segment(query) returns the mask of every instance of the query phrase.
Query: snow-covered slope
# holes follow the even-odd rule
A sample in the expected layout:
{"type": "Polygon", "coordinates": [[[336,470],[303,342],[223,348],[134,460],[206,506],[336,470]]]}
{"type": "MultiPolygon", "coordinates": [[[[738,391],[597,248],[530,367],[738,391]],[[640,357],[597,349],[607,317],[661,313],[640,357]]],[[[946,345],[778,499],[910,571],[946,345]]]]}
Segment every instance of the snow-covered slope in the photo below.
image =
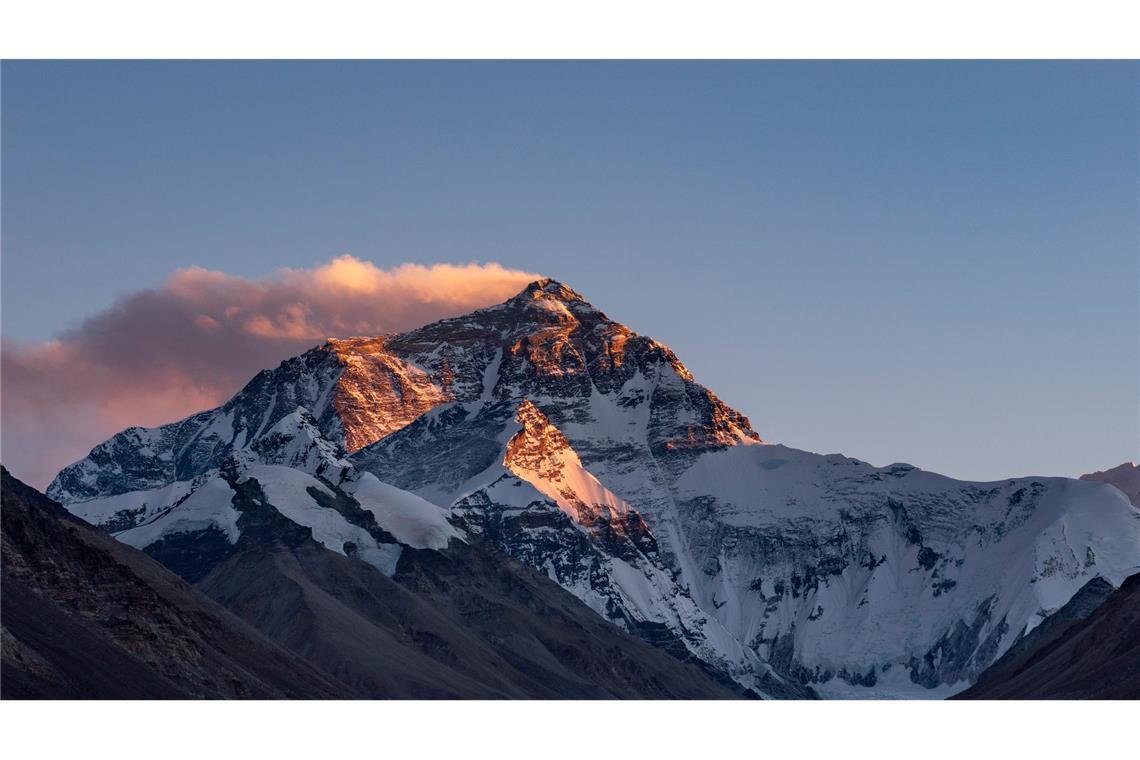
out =
{"type": "MultiPolygon", "coordinates": [[[[372,474],[359,472],[339,456],[338,447],[321,435],[314,416],[300,407],[247,445],[226,457],[219,466],[190,479],[151,489],[107,496],[69,504],[68,510],[113,533],[123,542],[162,557],[172,550],[183,554],[206,551],[204,561],[212,562],[232,549],[242,536],[243,527],[257,510],[269,508],[292,524],[308,530],[314,540],[336,553],[357,557],[391,575],[404,545],[419,549],[442,549],[453,539],[462,540],[462,533],[450,524],[447,511],[416,496],[380,482],[372,474]]],[[[192,577],[198,569],[179,567],[192,577]]]]}
{"type": "Polygon", "coordinates": [[[693,585],[696,598],[713,606],[726,627],[781,670],[815,684],[826,695],[829,681],[849,695],[851,684],[873,687],[893,669],[903,669],[911,685],[927,689],[968,684],[1019,636],[1065,603],[1082,585],[1099,575],[1117,586],[1140,565],[1140,517],[1117,492],[1103,486],[1056,478],[1037,478],[987,483],[964,483],[902,465],[881,469],[839,456],[824,457],[778,446],[728,449],[704,454],[672,485],[692,553],[704,563],[693,585]]]}
{"type": "MultiPolygon", "coordinates": [[[[695,655],[752,687],[781,696],[784,683],[833,696],[943,696],[967,685],[1021,634],[1067,601],[1085,582],[1098,575],[1117,585],[1140,566],[1140,514],[1112,486],[1054,478],[1027,478],[991,483],[958,482],[902,464],[878,468],[838,455],[824,456],[763,443],[746,419],[697,382],[670,349],[613,321],[563,284],[542,279],[503,304],[398,335],[330,342],[257,377],[227,405],[160,429],[124,431],[60,474],[50,491],[78,514],[94,515],[116,530],[169,519],[203,483],[221,476],[235,493],[234,509],[254,498],[240,491],[247,480],[271,482],[267,499],[317,535],[318,525],[337,523],[320,541],[365,553],[391,544],[443,548],[453,539],[488,540],[545,572],[605,617],[685,656],[695,655]],[[321,508],[372,534],[375,547],[340,523],[321,508]],[[313,482],[275,473],[258,468],[291,469],[313,482]]],[[[220,507],[212,524],[225,536],[233,517],[220,507]]],[[[183,519],[202,522],[200,512],[187,510],[183,519]]]]}
{"type": "Polygon", "coordinates": [[[504,549],[515,558],[536,567],[606,618],[686,659],[696,657],[758,693],[771,696],[805,696],[808,690],[779,676],[716,620],[708,616],[678,583],[675,573],[663,562],[650,529],[634,508],[611,492],[581,465],[580,459],[561,432],[531,402],[524,400],[500,435],[501,453],[497,461],[470,481],[483,484],[458,499],[450,509],[464,530],[504,549]]]}

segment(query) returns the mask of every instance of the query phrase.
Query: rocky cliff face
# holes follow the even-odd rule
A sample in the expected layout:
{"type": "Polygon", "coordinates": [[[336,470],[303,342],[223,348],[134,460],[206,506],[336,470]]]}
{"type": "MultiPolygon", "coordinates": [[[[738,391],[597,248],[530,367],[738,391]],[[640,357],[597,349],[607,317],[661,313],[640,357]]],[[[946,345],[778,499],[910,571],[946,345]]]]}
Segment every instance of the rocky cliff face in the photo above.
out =
{"type": "MultiPolygon", "coordinates": [[[[51,488],[73,509],[139,543],[171,532],[211,502],[200,481],[225,468],[269,486],[268,498],[331,549],[387,569],[402,545],[447,552],[449,542],[488,542],[540,570],[608,619],[685,657],[697,658],[757,691],[780,697],[815,690],[827,696],[941,696],[963,688],[1011,645],[1098,575],[1116,586],[1140,565],[1140,513],[1110,486],[1050,477],[982,483],[958,482],[902,464],[879,468],[838,455],[824,456],[763,443],[746,418],[699,384],[669,349],[612,321],[564,284],[542,279],[503,304],[390,337],[331,342],[258,376],[226,406],[160,429],[125,431],[61,474],[51,488]],[[370,514],[381,536],[355,517],[370,514]]],[[[213,523],[229,537],[242,527],[223,510],[213,523]]]]}

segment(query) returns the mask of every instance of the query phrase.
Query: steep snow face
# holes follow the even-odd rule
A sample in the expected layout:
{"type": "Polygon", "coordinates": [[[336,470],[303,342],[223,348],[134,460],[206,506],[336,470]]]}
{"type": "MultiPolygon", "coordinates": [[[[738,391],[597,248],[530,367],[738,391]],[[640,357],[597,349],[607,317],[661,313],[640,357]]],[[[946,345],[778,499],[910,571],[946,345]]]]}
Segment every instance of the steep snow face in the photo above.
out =
{"type": "Polygon", "coordinates": [[[1131,462],[1127,462],[1105,471],[1099,471],[1080,476],[1080,480],[1090,480],[1108,483],[1122,491],[1134,506],[1140,507],[1140,465],[1131,462]]]}
{"type": "Polygon", "coordinates": [[[448,511],[417,496],[380,481],[369,473],[354,473],[339,484],[340,488],[359,503],[361,507],[373,515],[377,524],[403,544],[419,549],[445,549],[452,539],[463,540],[463,533],[450,524],[448,511]]]}
{"type": "Polygon", "coordinates": [[[189,479],[220,466],[229,456],[247,447],[301,407],[308,411],[321,435],[343,455],[382,438],[446,399],[444,391],[421,369],[383,350],[383,338],[333,340],[257,375],[225,405],[158,428],[130,428],[94,448],[86,458],[62,470],[46,491],[51,498],[66,503],[154,488],[189,479]]]}
{"type": "Polygon", "coordinates": [[[333,551],[341,554],[355,556],[389,574],[393,573],[401,549],[382,526],[358,519],[352,513],[351,505],[338,504],[343,498],[343,494],[324,483],[301,471],[277,465],[253,465],[241,470],[237,484],[254,483],[260,488],[264,504],[295,525],[309,529],[312,539],[333,551]]]}
{"type": "Polygon", "coordinates": [[[299,407],[296,411],[282,418],[265,433],[251,441],[247,448],[233,455],[244,461],[290,467],[314,475],[337,479],[349,465],[341,459],[342,449],[324,437],[314,416],[305,408],[299,407]]]}
{"type": "Polygon", "coordinates": [[[236,543],[240,535],[238,524],[239,514],[232,505],[234,493],[229,484],[221,478],[207,477],[199,480],[196,485],[180,484],[187,488],[186,495],[173,504],[160,509],[159,513],[148,521],[116,534],[121,541],[136,548],[144,548],[166,536],[197,533],[213,529],[222,531],[229,543],[236,543]]]}
{"type": "Polygon", "coordinates": [[[845,457],[815,455],[779,446],[738,448],[703,454],[672,486],[684,535],[699,572],[689,577],[692,595],[779,671],[806,683],[825,685],[836,680],[874,694],[881,678],[898,694],[897,678],[887,673],[905,671],[916,696],[937,695],[943,686],[965,687],[1022,634],[1065,603],[1087,581],[1098,575],[1117,585],[1140,565],[1140,514],[1109,487],[1056,478],[1036,478],[987,483],[964,483],[902,465],[879,469],[845,457]]]}
{"type": "Polygon", "coordinates": [[[189,481],[179,481],[158,488],[125,493],[69,504],[68,509],[77,516],[112,533],[117,533],[151,521],[183,500],[202,485],[211,475],[206,474],[189,481]]]}

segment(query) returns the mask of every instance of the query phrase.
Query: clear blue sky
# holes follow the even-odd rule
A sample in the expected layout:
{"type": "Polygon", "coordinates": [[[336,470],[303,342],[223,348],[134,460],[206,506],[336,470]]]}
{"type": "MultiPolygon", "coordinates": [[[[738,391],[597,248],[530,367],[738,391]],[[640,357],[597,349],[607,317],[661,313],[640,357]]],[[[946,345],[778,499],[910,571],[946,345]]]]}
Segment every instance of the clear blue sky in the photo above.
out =
{"type": "Polygon", "coordinates": [[[966,478],[994,478],[1017,474],[1076,474],[1138,458],[1138,67],[1133,63],[462,63],[4,62],[3,67],[3,333],[11,339],[42,340],[108,306],[120,294],[159,284],[173,268],[197,265],[249,276],[318,263],[346,251],[384,266],[405,262],[495,261],[562,279],[619,320],[672,346],[700,379],[747,415],[764,438],[817,451],[840,451],[881,465],[900,460],[966,478]]]}

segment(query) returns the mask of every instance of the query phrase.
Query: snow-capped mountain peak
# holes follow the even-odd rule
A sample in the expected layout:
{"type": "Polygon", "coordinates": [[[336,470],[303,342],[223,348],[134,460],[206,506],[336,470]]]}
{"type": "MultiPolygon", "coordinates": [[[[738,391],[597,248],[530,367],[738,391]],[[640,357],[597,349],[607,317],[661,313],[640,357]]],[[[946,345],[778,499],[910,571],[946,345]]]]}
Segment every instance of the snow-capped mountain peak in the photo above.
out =
{"type": "Polygon", "coordinates": [[[591,310],[595,310],[584,297],[565,284],[551,278],[543,278],[529,284],[517,295],[510,299],[508,303],[525,303],[543,300],[552,300],[560,302],[566,305],[579,304],[591,310]]]}
{"type": "Polygon", "coordinates": [[[767,695],[804,695],[809,688],[833,696],[943,696],[961,688],[1093,577],[1117,584],[1140,567],[1140,513],[1112,486],[1057,478],[1025,478],[986,484],[957,481],[903,465],[878,468],[838,455],[823,456],[762,442],[747,418],[698,382],[669,348],[612,320],[563,283],[541,279],[504,303],[399,334],[331,341],[259,374],[225,405],[160,428],[123,431],[59,474],[48,494],[139,545],[194,531],[227,541],[248,540],[251,515],[266,503],[331,549],[391,570],[402,546],[448,551],[452,541],[485,540],[545,573],[604,617],[684,657],[693,657],[767,695]]]}

